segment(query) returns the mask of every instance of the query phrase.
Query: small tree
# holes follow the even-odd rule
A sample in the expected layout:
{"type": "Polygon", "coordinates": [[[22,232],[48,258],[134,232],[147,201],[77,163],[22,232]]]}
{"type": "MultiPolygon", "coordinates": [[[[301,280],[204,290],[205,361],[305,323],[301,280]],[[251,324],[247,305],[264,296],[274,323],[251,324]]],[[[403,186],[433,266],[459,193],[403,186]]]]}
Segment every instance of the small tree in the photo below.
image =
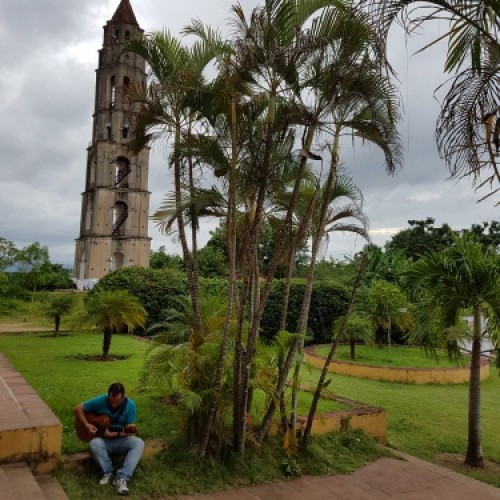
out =
{"type": "Polygon", "coordinates": [[[46,316],[54,320],[54,332],[53,336],[58,336],[60,331],[60,325],[62,316],[69,314],[74,307],[75,303],[75,296],[72,294],[47,294],[41,304],[41,312],[46,316]]]}
{"type": "Polygon", "coordinates": [[[116,330],[126,327],[130,330],[144,326],[146,322],[147,314],[140,302],[137,298],[124,291],[101,291],[89,296],[85,303],[85,307],[86,313],[93,323],[103,330],[102,360],[109,360],[109,350],[111,345],[112,335],[116,330]]]}
{"type": "Polygon", "coordinates": [[[382,343],[381,334],[383,330],[387,331],[387,340],[390,348],[391,343],[391,335],[392,325],[395,325],[405,332],[409,329],[411,322],[411,316],[409,313],[409,304],[405,294],[398,285],[382,280],[376,280],[372,284],[368,292],[368,301],[369,315],[376,333],[376,342],[382,343]]]}
{"type": "Polygon", "coordinates": [[[354,313],[348,318],[346,326],[344,324],[345,320],[343,315],[335,320],[333,331],[336,338],[343,327],[345,331],[343,337],[339,340],[349,342],[350,346],[350,360],[356,360],[356,352],[355,350],[356,342],[368,343],[373,341],[373,333],[371,321],[367,316],[358,313],[354,313]]]}
{"type": "Polygon", "coordinates": [[[439,253],[433,253],[414,264],[408,273],[409,282],[426,291],[424,298],[418,305],[416,322],[412,333],[414,338],[432,347],[445,331],[445,345],[451,353],[458,350],[458,338],[463,330],[462,314],[465,308],[473,308],[472,346],[469,387],[468,430],[468,443],[465,464],[475,467],[483,467],[483,460],[480,433],[480,373],[481,339],[487,334],[498,347],[498,335],[500,331],[500,257],[491,249],[475,241],[469,233],[454,238],[454,245],[439,253]],[[487,319],[486,324],[482,326],[482,316],[487,319]]]}

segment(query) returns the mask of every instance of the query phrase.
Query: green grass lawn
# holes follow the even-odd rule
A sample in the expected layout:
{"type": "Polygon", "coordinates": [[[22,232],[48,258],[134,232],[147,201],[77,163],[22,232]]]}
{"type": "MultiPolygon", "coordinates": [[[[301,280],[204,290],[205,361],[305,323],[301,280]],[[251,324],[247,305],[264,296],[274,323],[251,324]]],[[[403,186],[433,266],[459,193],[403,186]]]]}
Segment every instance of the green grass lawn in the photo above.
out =
{"type": "MultiPolygon", "coordinates": [[[[72,406],[99,393],[105,392],[111,382],[122,381],[138,404],[138,425],[144,438],[160,438],[172,443],[178,432],[179,422],[174,408],[164,406],[155,394],[139,390],[138,381],[147,344],[127,336],[114,335],[110,354],[129,355],[127,361],[91,362],[74,358],[79,354],[100,354],[102,337],[99,333],[72,333],[58,338],[40,334],[0,336],[0,351],[4,353],[60,418],[64,425],[63,448],[64,453],[84,450],[87,445],[78,441],[74,433],[72,406]]],[[[396,448],[424,459],[435,462],[437,453],[464,453],[466,449],[467,431],[467,409],[468,385],[409,385],[369,380],[330,374],[331,382],[328,389],[336,394],[384,408],[387,412],[389,443],[396,448]]],[[[497,430],[499,410],[500,378],[494,368],[489,379],[482,383],[482,432],[484,457],[500,463],[500,435],[497,430]]],[[[302,373],[302,384],[314,385],[320,370],[305,367],[302,373]]],[[[500,477],[479,471],[470,474],[500,487],[500,477]]],[[[302,407],[306,409],[311,395],[301,395],[302,407]]],[[[321,410],[332,409],[327,402],[322,402],[321,410]]],[[[257,406],[262,406],[261,396],[256,394],[257,406]]]]}
{"type": "Polygon", "coordinates": [[[101,352],[102,334],[94,333],[73,334],[55,338],[46,334],[0,335],[0,352],[3,352],[50,407],[63,423],[63,452],[67,453],[86,449],[86,445],[78,441],[74,432],[72,408],[77,404],[98,394],[105,393],[112,382],[121,381],[125,386],[129,395],[136,401],[140,409],[138,416],[138,426],[145,437],[169,438],[172,432],[176,432],[177,424],[174,412],[166,412],[165,407],[154,394],[141,392],[138,385],[139,374],[143,364],[146,343],[123,335],[114,335],[110,353],[130,356],[124,361],[102,362],[91,362],[81,359],[75,359],[75,355],[97,355],[101,352]]]}
{"type": "MultiPolygon", "coordinates": [[[[363,364],[382,366],[402,367],[413,368],[441,368],[456,367],[457,364],[449,360],[447,353],[443,350],[436,351],[435,355],[427,355],[423,349],[418,347],[392,346],[390,349],[386,346],[380,348],[376,346],[362,345],[357,345],[355,350],[356,358],[353,362],[350,358],[350,346],[346,345],[339,345],[335,354],[334,360],[363,364]]],[[[322,346],[315,349],[318,354],[326,357],[330,347],[322,346]]]]}
{"type": "MultiPolygon", "coordinates": [[[[201,462],[188,453],[178,438],[180,424],[175,408],[163,405],[157,395],[140,389],[138,382],[147,346],[146,342],[121,335],[114,335],[110,354],[129,356],[126,360],[109,362],[85,361],[74,356],[100,354],[102,335],[97,333],[73,333],[69,335],[55,338],[46,334],[0,335],[0,349],[59,417],[63,424],[63,453],[87,450],[87,445],[78,441],[74,433],[72,408],[79,402],[106,391],[111,382],[120,381],[126,386],[128,394],[137,401],[138,409],[138,427],[143,438],[161,438],[169,444],[168,451],[154,459],[141,462],[139,473],[134,477],[133,488],[142,493],[134,498],[154,498],[166,495],[218,490],[233,485],[251,484],[284,478],[281,461],[285,456],[280,438],[272,439],[269,446],[258,448],[249,447],[245,461],[228,455],[221,463],[211,461],[201,462]]],[[[370,438],[343,433],[339,435],[317,438],[307,453],[301,455],[298,462],[304,472],[314,474],[352,471],[382,454],[370,438]]],[[[109,498],[110,491],[96,485],[96,475],[61,470],[56,474],[71,498],[109,498]]],[[[342,406],[335,402],[323,400],[319,410],[330,411],[342,406]]],[[[300,406],[307,409],[311,394],[301,394],[300,406]]],[[[263,406],[263,396],[257,392],[255,398],[257,406],[263,406]]]]}
{"type": "MultiPolygon", "coordinates": [[[[468,385],[417,385],[401,384],[330,374],[331,382],[327,389],[338,395],[344,396],[384,408],[388,419],[388,437],[390,445],[405,452],[430,461],[436,461],[436,453],[465,453],[467,445],[467,427],[468,385]]],[[[500,378],[496,369],[492,368],[490,377],[481,383],[482,439],[483,450],[485,458],[500,463],[500,434],[497,430],[500,412],[500,378]]],[[[496,474],[478,471],[469,473],[472,476],[500,487],[500,477],[496,474]]],[[[312,385],[319,375],[319,370],[303,371],[303,382],[312,385]]]]}

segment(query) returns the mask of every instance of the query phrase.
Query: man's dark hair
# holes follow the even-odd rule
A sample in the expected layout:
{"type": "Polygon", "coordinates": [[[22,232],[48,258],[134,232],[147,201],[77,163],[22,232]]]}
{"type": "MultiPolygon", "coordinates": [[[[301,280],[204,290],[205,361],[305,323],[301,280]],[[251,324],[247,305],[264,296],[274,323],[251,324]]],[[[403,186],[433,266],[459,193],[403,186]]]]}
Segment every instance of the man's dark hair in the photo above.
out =
{"type": "Polygon", "coordinates": [[[108,395],[115,396],[119,395],[120,394],[124,395],[125,393],[125,389],[122,383],[117,382],[112,384],[111,384],[108,389],[108,395]]]}

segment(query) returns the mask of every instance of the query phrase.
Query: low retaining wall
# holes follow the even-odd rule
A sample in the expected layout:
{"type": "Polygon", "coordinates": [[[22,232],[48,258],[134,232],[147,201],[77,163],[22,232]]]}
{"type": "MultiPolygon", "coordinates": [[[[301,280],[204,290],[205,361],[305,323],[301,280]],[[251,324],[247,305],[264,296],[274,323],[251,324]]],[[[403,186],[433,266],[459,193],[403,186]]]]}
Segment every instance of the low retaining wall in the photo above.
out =
{"type": "Polygon", "coordinates": [[[45,403],[19,373],[10,364],[0,352],[0,463],[26,462],[35,473],[48,473],[58,464],[61,453],[62,435],[62,424],[45,403]]]}
{"type": "MultiPolygon", "coordinates": [[[[469,367],[431,368],[414,368],[388,367],[369,365],[365,365],[334,360],[329,364],[328,371],[336,373],[361,378],[365,378],[393,382],[411,384],[457,384],[468,383],[469,379],[469,367]]],[[[325,358],[315,352],[315,346],[305,349],[304,358],[306,362],[320,369],[324,366],[325,358]]],[[[487,360],[481,360],[481,366],[480,375],[481,381],[489,377],[489,364],[487,360]]]]}
{"type": "MultiPolygon", "coordinates": [[[[387,420],[385,412],[382,408],[373,407],[358,401],[352,400],[338,396],[334,396],[327,393],[322,393],[322,398],[333,400],[352,407],[350,410],[342,410],[331,412],[326,412],[317,413],[312,426],[311,435],[322,435],[327,433],[360,429],[368,435],[372,436],[380,443],[385,445],[387,442],[387,420]]],[[[307,422],[307,417],[298,416],[297,421],[298,431],[304,430],[307,422]]],[[[280,422],[274,422],[270,429],[270,435],[277,435],[280,431],[280,422]]],[[[314,392],[314,388],[301,387],[302,391],[314,392]]]]}

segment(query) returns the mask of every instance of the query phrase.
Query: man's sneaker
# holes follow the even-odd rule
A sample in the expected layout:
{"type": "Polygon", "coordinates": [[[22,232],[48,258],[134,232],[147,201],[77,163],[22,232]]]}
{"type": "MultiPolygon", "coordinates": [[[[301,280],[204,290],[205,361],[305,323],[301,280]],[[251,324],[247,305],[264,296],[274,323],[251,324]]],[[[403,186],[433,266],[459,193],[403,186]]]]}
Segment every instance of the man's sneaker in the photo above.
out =
{"type": "Polygon", "coordinates": [[[127,484],[127,481],[124,479],[117,479],[114,484],[116,485],[116,487],[118,494],[123,495],[128,495],[129,491],[127,484]]]}
{"type": "Polygon", "coordinates": [[[101,478],[99,482],[100,485],[108,485],[110,482],[112,477],[112,473],[105,473],[101,478]]]}

